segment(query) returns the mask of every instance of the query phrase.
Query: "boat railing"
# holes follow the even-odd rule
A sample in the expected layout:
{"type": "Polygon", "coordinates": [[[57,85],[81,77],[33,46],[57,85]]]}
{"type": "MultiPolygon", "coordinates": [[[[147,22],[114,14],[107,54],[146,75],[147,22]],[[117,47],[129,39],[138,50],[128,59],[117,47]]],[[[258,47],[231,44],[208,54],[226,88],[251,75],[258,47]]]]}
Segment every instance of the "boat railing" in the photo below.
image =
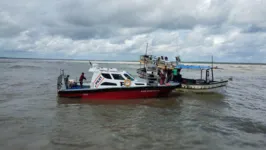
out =
{"type": "Polygon", "coordinates": [[[57,90],[60,90],[62,88],[63,84],[63,82],[62,82],[64,78],[64,70],[60,69],[60,75],[58,76],[57,83],[57,90]]]}

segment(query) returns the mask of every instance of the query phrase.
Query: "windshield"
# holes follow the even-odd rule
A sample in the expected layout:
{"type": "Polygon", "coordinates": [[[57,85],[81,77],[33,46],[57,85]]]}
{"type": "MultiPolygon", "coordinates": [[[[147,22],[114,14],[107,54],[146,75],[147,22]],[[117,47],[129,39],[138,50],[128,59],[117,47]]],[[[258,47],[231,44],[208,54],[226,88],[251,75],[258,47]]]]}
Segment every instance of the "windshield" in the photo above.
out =
{"type": "Polygon", "coordinates": [[[125,73],[124,76],[128,79],[132,81],[134,81],[134,79],[129,73],[125,73]]]}

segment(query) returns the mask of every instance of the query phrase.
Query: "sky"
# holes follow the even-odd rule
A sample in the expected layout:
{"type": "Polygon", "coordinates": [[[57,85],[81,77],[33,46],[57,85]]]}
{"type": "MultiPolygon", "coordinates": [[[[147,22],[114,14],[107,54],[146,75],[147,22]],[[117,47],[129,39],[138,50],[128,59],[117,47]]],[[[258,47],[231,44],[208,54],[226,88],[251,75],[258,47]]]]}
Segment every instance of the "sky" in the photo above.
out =
{"type": "Polygon", "coordinates": [[[101,60],[138,60],[140,55],[144,55],[148,42],[148,54],[159,56],[167,56],[172,61],[176,55],[181,56],[181,61],[210,61],[212,54],[215,61],[226,62],[251,62],[266,63],[266,16],[266,0],[137,0],[131,1],[119,0],[20,0],[0,0],[0,57],[20,57],[43,58],[78,59],[101,60]]]}

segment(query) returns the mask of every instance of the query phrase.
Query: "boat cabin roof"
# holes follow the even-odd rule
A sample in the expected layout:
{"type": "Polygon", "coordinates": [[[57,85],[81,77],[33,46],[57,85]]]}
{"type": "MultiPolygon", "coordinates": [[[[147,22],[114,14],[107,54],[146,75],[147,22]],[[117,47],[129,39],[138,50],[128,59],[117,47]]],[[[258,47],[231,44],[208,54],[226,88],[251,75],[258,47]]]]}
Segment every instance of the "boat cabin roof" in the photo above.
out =
{"type": "Polygon", "coordinates": [[[98,73],[115,73],[119,74],[128,73],[125,71],[120,71],[116,68],[105,68],[99,67],[101,68],[91,68],[90,67],[89,72],[98,73]]]}
{"type": "MultiPolygon", "coordinates": [[[[207,66],[195,65],[188,65],[180,64],[176,66],[175,67],[175,68],[180,69],[185,69],[200,70],[207,70],[212,68],[211,66],[207,66]]],[[[212,69],[215,69],[219,69],[215,67],[215,68],[212,69]]]]}
{"type": "Polygon", "coordinates": [[[140,57],[153,57],[153,55],[140,55],[140,57]]]}
{"type": "Polygon", "coordinates": [[[178,65],[174,68],[181,69],[194,69],[198,70],[201,69],[199,70],[211,69],[211,67],[210,66],[206,66],[194,65],[188,65],[180,64],[178,65]]]}
{"type": "Polygon", "coordinates": [[[94,65],[93,67],[89,69],[89,73],[90,72],[97,74],[112,74],[112,75],[116,74],[125,75],[126,73],[127,78],[131,78],[129,79],[134,80],[134,78],[131,74],[126,71],[120,71],[116,68],[108,68],[98,67],[98,65],[94,65]]]}

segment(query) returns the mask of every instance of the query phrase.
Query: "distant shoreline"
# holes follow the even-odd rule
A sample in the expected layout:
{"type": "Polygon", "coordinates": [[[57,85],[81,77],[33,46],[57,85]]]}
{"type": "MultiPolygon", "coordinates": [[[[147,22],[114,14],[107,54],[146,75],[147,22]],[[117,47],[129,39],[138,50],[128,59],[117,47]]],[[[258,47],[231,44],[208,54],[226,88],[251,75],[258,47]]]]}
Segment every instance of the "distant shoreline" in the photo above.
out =
{"type": "MultiPolygon", "coordinates": [[[[51,60],[68,61],[85,61],[100,62],[98,61],[107,62],[123,62],[128,63],[126,62],[131,63],[137,63],[140,61],[134,60],[95,60],[79,59],[62,59],[46,58],[24,58],[8,57],[0,57],[0,59],[15,59],[28,60],[26,59],[31,60],[51,60]]],[[[213,64],[235,64],[252,65],[266,65],[266,63],[255,63],[249,62],[251,63],[235,62],[213,62],[213,64]]],[[[184,63],[201,64],[211,64],[211,62],[199,61],[185,61],[180,63],[184,63]]]]}

